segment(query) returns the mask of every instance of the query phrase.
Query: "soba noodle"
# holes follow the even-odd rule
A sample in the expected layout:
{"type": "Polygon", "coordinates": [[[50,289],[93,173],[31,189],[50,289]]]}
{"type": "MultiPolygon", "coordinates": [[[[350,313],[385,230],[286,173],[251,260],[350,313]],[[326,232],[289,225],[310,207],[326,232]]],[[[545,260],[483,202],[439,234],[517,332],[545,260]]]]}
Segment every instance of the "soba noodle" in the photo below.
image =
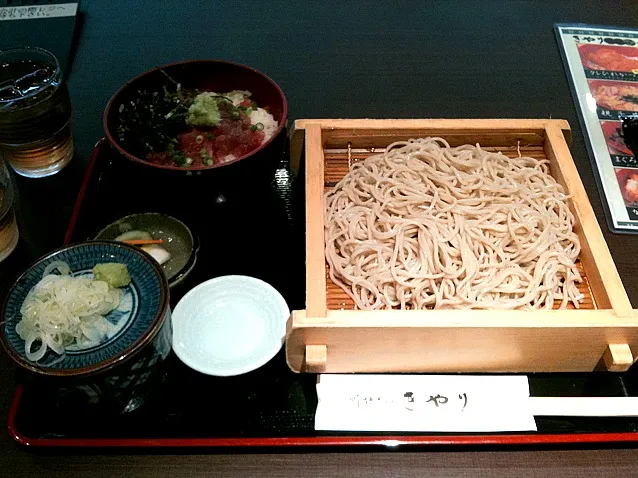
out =
{"type": "Polygon", "coordinates": [[[568,196],[549,173],[548,161],[527,157],[509,158],[501,153],[487,152],[479,146],[466,145],[452,148],[441,138],[426,138],[393,143],[382,153],[356,163],[345,177],[325,195],[325,252],[331,279],[351,297],[359,309],[413,309],[436,308],[514,309],[566,307],[571,302],[577,307],[583,298],[576,285],[582,279],[575,264],[580,251],[579,239],[573,231],[573,216],[567,205],[568,196]]]}

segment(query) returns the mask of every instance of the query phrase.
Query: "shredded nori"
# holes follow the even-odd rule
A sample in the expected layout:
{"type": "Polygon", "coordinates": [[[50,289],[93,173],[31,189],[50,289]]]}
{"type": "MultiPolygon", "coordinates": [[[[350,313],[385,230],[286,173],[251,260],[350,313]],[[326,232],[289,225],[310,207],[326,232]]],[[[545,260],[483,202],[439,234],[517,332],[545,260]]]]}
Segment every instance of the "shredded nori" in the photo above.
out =
{"type": "Polygon", "coordinates": [[[164,71],[160,70],[164,75],[167,81],[159,91],[138,90],[136,97],[128,103],[121,105],[117,125],[117,135],[121,146],[129,152],[144,159],[150,152],[164,152],[169,150],[169,146],[175,142],[178,134],[188,131],[189,127],[186,122],[189,107],[198,93],[196,90],[189,90],[184,88],[164,71]]]}

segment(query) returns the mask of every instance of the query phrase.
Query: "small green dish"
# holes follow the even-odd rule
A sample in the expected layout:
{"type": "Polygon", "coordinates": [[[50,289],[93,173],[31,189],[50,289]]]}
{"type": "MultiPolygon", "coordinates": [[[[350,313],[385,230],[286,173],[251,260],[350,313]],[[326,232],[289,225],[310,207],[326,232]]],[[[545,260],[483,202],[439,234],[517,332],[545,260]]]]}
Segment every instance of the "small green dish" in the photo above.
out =
{"type": "Polygon", "coordinates": [[[182,282],[192,270],[196,264],[198,249],[196,241],[189,228],[180,220],[162,213],[140,213],[124,217],[110,224],[104,228],[95,236],[95,240],[107,240],[112,241],[123,233],[136,230],[148,232],[155,239],[161,239],[165,242],[159,246],[170,253],[170,259],[161,265],[170,287],[174,286],[182,282]]]}

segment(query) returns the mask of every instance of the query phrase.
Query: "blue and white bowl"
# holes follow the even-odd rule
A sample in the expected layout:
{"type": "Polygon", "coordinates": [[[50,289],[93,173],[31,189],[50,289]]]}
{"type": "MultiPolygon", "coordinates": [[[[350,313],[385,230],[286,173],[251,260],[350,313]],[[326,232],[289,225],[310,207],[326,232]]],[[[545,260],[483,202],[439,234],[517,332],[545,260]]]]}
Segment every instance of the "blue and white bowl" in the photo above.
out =
{"type": "Polygon", "coordinates": [[[105,241],[91,241],[72,245],[55,251],[40,259],[23,273],[10,290],[4,303],[0,331],[1,342],[14,361],[28,370],[50,376],[87,376],[128,362],[140,352],[148,346],[157,348],[156,340],[161,330],[163,335],[170,332],[170,325],[163,327],[166,321],[170,322],[168,282],[160,266],[149,256],[139,249],[125,244],[105,241]],[[119,307],[107,315],[106,319],[117,326],[106,340],[97,345],[86,348],[68,348],[61,356],[50,350],[37,363],[26,359],[25,344],[16,331],[16,325],[21,319],[20,308],[28,293],[42,278],[45,268],[54,261],[66,262],[74,275],[92,275],[91,269],[97,264],[108,262],[126,263],[132,282],[126,287],[119,307]]]}

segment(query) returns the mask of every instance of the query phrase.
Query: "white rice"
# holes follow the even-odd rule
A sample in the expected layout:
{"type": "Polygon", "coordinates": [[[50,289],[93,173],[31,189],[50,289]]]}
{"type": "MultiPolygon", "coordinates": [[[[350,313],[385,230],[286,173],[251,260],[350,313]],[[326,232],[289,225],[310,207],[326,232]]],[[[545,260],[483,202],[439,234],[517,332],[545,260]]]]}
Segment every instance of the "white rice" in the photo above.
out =
{"type": "MultiPolygon", "coordinates": [[[[260,123],[264,126],[263,130],[265,134],[264,142],[268,141],[275,133],[278,127],[278,123],[274,118],[274,116],[262,108],[260,106],[257,110],[253,110],[250,115],[252,125],[260,123]]],[[[213,92],[207,92],[201,93],[211,96],[224,96],[232,101],[235,106],[238,106],[245,98],[245,96],[249,98],[253,95],[249,90],[234,90],[230,92],[221,94],[213,92]]],[[[230,159],[235,159],[234,157],[230,159]]]]}
{"type": "Polygon", "coordinates": [[[252,93],[250,91],[246,90],[234,90],[230,92],[223,95],[231,100],[235,106],[237,106],[243,101],[244,101],[245,96],[250,97],[251,97],[252,93]]]}
{"type": "Polygon", "coordinates": [[[262,108],[258,108],[257,110],[253,111],[250,116],[252,124],[262,123],[264,127],[263,132],[264,130],[265,135],[264,142],[271,138],[277,130],[278,126],[278,122],[274,119],[273,115],[269,113],[262,108]]]}

